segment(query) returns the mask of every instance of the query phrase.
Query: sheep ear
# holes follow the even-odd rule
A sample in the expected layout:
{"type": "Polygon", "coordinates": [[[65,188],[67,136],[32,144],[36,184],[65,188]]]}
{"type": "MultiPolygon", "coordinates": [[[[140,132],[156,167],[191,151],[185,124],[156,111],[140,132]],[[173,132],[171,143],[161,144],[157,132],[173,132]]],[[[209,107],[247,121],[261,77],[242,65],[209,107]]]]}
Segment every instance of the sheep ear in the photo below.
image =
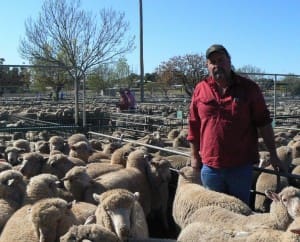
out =
{"type": "Polygon", "coordinates": [[[100,203],[100,195],[95,193],[93,193],[93,199],[98,203],[100,203]]]}
{"type": "Polygon", "coordinates": [[[273,201],[277,201],[278,203],[280,200],[280,198],[278,194],[271,190],[266,190],[265,193],[266,196],[273,201]]]}
{"type": "Polygon", "coordinates": [[[300,229],[290,229],[289,231],[298,235],[300,235],[300,229]]]}
{"type": "Polygon", "coordinates": [[[96,223],[96,216],[94,215],[90,215],[85,221],[84,225],[92,224],[96,223]]]}
{"type": "Polygon", "coordinates": [[[72,201],[67,203],[67,208],[70,209],[71,209],[74,204],[74,202],[72,201]]]}
{"type": "Polygon", "coordinates": [[[138,192],[136,192],[133,194],[135,199],[136,199],[136,201],[139,199],[140,195],[140,193],[138,192]]]}

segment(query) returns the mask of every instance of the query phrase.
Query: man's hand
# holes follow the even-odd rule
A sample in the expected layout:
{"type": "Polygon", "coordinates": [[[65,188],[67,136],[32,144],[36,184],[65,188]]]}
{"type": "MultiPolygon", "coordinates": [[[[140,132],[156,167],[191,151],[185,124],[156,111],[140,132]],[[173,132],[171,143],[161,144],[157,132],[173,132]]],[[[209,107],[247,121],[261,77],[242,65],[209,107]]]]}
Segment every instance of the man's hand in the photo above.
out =
{"type": "Polygon", "coordinates": [[[279,159],[277,155],[272,155],[270,158],[270,162],[275,171],[280,172],[288,173],[286,172],[288,172],[287,165],[279,159]]]}

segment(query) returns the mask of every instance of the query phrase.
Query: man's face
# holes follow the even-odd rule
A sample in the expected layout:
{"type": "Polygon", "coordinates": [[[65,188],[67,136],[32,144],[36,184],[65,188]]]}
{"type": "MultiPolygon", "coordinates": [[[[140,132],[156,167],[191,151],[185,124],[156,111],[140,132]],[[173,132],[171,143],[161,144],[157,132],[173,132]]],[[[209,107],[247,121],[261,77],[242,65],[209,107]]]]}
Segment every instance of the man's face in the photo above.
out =
{"type": "Polygon", "coordinates": [[[229,57],[227,56],[225,52],[221,51],[222,52],[215,52],[211,54],[207,60],[206,65],[208,69],[209,75],[213,77],[216,81],[225,80],[225,81],[229,79],[230,78],[231,68],[231,61],[229,57]]]}

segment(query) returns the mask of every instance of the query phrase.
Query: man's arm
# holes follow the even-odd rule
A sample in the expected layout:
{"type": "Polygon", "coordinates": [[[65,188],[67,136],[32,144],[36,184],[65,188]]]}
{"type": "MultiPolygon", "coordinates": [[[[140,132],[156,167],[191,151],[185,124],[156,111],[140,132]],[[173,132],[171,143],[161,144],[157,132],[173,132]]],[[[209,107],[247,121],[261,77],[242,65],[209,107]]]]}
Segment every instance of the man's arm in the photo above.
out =
{"type": "Polygon", "coordinates": [[[199,142],[194,141],[190,141],[191,153],[191,167],[193,167],[195,169],[200,170],[200,169],[202,165],[201,158],[199,154],[199,149],[200,147],[199,142]]]}
{"type": "Polygon", "coordinates": [[[285,172],[287,172],[287,165],[282,162],[278,157],[276,150],[276,148],[274,138],[274,132],[272,127],[271,124],[268,124],[268,125],[261,127],[258,128],[261,135],[268,150],[270,154],[270,160],[272,167],[273,165],[274,170],[279,170],[285,172]]]}

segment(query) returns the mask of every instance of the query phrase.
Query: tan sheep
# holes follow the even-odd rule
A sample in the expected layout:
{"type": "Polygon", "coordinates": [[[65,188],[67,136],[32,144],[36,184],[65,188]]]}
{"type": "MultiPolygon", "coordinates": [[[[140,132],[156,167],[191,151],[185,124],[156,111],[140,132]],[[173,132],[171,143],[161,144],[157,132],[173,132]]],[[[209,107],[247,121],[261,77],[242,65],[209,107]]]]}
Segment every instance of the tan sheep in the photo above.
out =
{"type": "Polygon", "coordinates": [[[22,162],[19,168],[20,172],[28,179],[32,177],[41,173],[42,168],[48,159],[44,157],[44,156],[37,152],[32,152],[28,153],[25,153],[22,157],[22,162]]]}
{"type": "Polygon", "coordinates": [[[87,225],[82,225],[72,226],[66,234],[60,237],[60,242],[66,242],[81,241],[106,242],[121,242],[117,236],[112,232],[102,226],[101,226],[97,224],[89,224],[87,225]]]}
{"type": "Polygon", "coordinates": [[[173,209],[172,214],[175,222],[180,228],[185,224],[185,220],[189,218],[195,211],[201,207],[212,205],[219,206],[230,210],[237,213],[248,215],[252,213],[251,208],[240,200],[232,196],[206,189],[199,184],[199,173],[194,171],[192,167],[185,167],[180,170],[176,192],[173,203],[173,209]]]}
{"type": "Polygon", "coordinates": [[[12,214],[19,208],[20,208],[24,197],[26,186],[25,182],[24,182],[22,174],[20,172],[12,170],[5,170],[0,173],[0,231],[1,231],[3,227],[12,214]]]}
{"type": "Polygon", "coordinates": [[[87,202],[94,203],[96,204],[93,198],[93,193],[97,193],[100,194],[107,190],[102,185],[96,182],[88,175],[86,171],[86,167],[80,166],[75,166],[66,173],[65,177],[61,179],[64,183],[65,188],[70,192],[77,201],[83,201],[87,202]]]}
{"type": "Polygon", "coordinates": [[[90,156],[93,152],[93,150],[88,142],[84,141],[80,141],[70,146],[70,149],[69,156],[72,157],[78,158],[82,160],[86,163],[88,163],[88,160],[90,156]]]}
{"type": "Polygon", "coordinates": [[[244,231],[254,231],[258,228],[268,228],[282,230],[286,230],[292,220],[300,215],[300,190],[296,188],[292,187],[285,188],[278,194],[270,190],[265,192],[267,197],[272,200],[271,208],[269,213],[260,213],[254,214],[247,216],[235,213],[231,211],[221,207],[215,206],[209,206],[200,208],[185,221],[184,227],[188,224],[193,222],[204,221],[214,226],[217,224],[223,224],[223,229],[230,229],[244,231]]]}
{"type": "Polygon", "coordinates": [[[112,189],[112,190],[105,192],[101,195],[94,194],[95,199],[99,202],[99,204],[95,213],[96,223],[102,226],[115,233],[122,242],[128,238],[134,238],[143,239],[149,237],[148,231],[148,227],[145,216],[143,210],[138,201],[138,193],[132,193],[127,190],[123,189],[112,189]]]}
{"type": "Polygon", "coordinates": [[[29,182],[26,188],[26,191],[24,200],[24,204],[32,204],[39,200],[47,198],[58,197],[58,186],[59,182],[58,178],[54,175],[50,174],[39,174],[39,175],[32,177],[29,182]]]}
{"type": "Polygon", "coordinates": [[[56,151],[54,150],[61,151],[63,154],[65,151],[65,141],[63,137],[61,136],[52,136],[49,140],[49,146],[50,152],[56,151]]]}
{"type": "Polygon", "coordinates": [[[85,162],[80,159],[71,157],[66,156],[68,155],[60,154],[54,154],[49,157],[47,161],[44,165],[42,169],[42,173],[49,173],[55,175],[60,179],[64,177],[65,175],[72,167],[77,166],[84,166],[85,164],[85,162]]]}
{"type": "Polygon", "coordinates": [[[24,206],[14,213],[8,221],[3,230],[0,237],[0,241],[3,242],[11,241],[26,242],[30,241],[35,242],[42,241],[53,242],[58,241],[60,235],[58,232],[61,226],[60,223],[63,217],[65,217],[70,207],[67,202],[61,199],[55,199],[45,199],[38,202],[33,205],[26,205],[24,206]]]}
{"type": "Polygon", "coordinates": [[[87,138],[84,134],[80,133],[78,133],[71,135],[67,140],[68,146],[70,147],[76,143],[82,141],[87,142],[85,143],[89,143],[88,139],[87,138]]]}

